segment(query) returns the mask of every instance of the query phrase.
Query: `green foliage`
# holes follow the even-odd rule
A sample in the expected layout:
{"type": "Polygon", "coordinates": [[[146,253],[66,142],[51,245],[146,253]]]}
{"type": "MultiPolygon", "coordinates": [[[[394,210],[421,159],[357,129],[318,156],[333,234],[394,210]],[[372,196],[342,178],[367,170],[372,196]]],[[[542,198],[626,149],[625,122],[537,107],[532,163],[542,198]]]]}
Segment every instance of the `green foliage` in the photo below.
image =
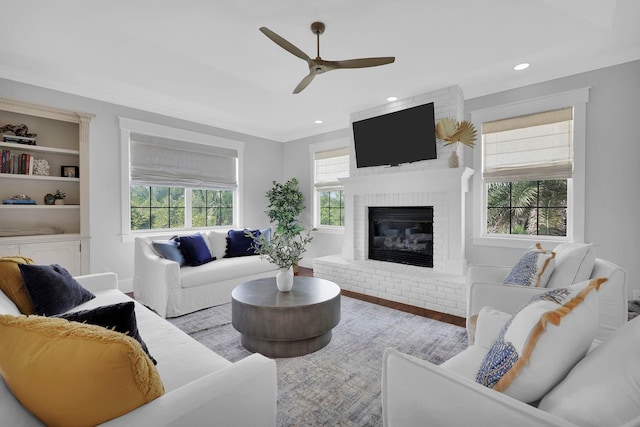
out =
{"type": "Polygon", "coordinates": [[[487,232],[497,234],[509,234],[566,236],[567,194],[567,180],[546,180],[544,181],[527,181],[491,183],[488,188],[487,209],[487,232]]]}
{"type": "Polygon", "coordinates": [[[342,190],[333,190],[331,191],[324,191],[320,192],[320,225],[339,226],[344,226],[344,194],[342,190]]]}
{"type": "Polygon", "coordinates": [[[295,177],[283,184],[273,181],[273,188],[266,193],[268,201],[268,209],[266,212],[270,221],[276,224],[276,231],[291,236],[300,234],[304,229],[299,223],[299,217],[305,207],[304,202],[304,195],[298,188],[298,182],[295,177]]]}
{"type": "Polygon", "coordinates": [[[200,189],[196,190],[192,190],[192,227],[203,227],[219,225],[232,225],[233,221],[233,192],[226,190],[211,190],[200,189]]]}
{"type": "Polygon", "coordinates": [[[131,230],[137,230],[160,229],[184,228],[185,224],[184,211],[184,188],[155,187],[132,185],[130,189],[131,211],[131,230]]]}
{"type": "MultiPolygon", "coordinates": [[[[276,265],[280,268],[289,268],[297,264],[306,250],[306,245],[314,238],[310,236],[310,231],[304,235],[300,234],[292,235],[284,233],[274,232],[270,240],[266,240],[265,235],[260,235],[258,239],[253,240],[252,246],[261,257],[276,265]]],[[[253,238],[253,234],[249,231],[244,233],[248,237],[253,238]]]]}

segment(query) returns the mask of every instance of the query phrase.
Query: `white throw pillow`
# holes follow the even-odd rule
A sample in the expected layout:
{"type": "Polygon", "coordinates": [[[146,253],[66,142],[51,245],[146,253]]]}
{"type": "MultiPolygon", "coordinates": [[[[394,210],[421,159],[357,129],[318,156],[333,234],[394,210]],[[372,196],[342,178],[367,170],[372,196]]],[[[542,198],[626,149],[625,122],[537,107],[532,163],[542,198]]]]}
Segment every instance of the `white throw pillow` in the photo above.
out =
{"type": "Polygon", "coordinates": [[[539,404],[539,409],[557,415],[579,426],[632,425],[639,425],[630,421],[640,419],[640,369],[639,357],[640,353],[640,318],[636,318],[622,326],[607,340],[591,352],[572,369],[565,379],[546,395],[539,404]]]}
{"type": "Polygon", "coordinates": [[[214,257],[219,260],[224,257],[227,245],[227,231],[215,230],[211,230],[209,233],[209,247],[211,252],[214,257]]]}
{"type": "Polygon", "coordinates": [[[512,314],[508,313],[486,306],[481,309],[477,317],[475,339],[475,344],[485,348],[489,349],[493,346],[505,324],[511,319],[512,314]]]}
{"type": "Polygon", "coordinates": [[[551,276],[547,284],[547,288],[557,288],[584,281],[589,279],[593,270],[595,263],[595,252],[592,247],[592,244],[578,243],[564,243],[557,246],[552,251],[556,253],[555,260],[555,267],[551,276]]]}
{"type": "Polygon", "coordinates": [[[584,282],[569,287],[550,290],[535,297],[509,320],[486,356],[476,378],[477,382],[524,402],[529,403],[541,398],[558,383],[587,352],[594,338],[598,324],[598,299],[596,291],[607,279],[602,278],[584,282]]]}
{"type": "Polygon", "coordinates": [[[555,253],[550,251],[545,251],[541,246],[539,242],[525,251],[521,256],[503,282],[505,284],[538,287],[545,287],[555,267],[555,253]]]}

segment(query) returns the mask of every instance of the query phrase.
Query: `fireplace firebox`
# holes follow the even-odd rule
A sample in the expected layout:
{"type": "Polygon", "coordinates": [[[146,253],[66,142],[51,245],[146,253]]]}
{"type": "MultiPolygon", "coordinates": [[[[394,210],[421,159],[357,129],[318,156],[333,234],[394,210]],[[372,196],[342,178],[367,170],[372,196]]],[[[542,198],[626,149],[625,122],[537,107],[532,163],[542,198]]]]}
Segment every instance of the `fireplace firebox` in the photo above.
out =
{"type": "Polygon", "coordinates": [[[433,268],[433,206],[412,207],[369,207],[369,238],[368,259],[433,268]]]}

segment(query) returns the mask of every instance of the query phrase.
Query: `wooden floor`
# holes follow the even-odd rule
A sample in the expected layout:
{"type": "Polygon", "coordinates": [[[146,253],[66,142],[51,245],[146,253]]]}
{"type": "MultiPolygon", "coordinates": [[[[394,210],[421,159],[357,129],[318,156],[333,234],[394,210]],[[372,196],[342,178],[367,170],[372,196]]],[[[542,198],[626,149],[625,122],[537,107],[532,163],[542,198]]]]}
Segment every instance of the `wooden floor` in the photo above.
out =
{"type": "MultiPolygon", "coordinates": [[[[463,327],[465,327],[466,322],[464,318],[423,308],[409,305],[371,296],[346,290],[342,290],[341,294],[353,298],[384,306],[401,311],[440,321],[463,327]]],[[[313,270],[309,268],[299,267],[298,276],[313,277],[313,270]]]]}

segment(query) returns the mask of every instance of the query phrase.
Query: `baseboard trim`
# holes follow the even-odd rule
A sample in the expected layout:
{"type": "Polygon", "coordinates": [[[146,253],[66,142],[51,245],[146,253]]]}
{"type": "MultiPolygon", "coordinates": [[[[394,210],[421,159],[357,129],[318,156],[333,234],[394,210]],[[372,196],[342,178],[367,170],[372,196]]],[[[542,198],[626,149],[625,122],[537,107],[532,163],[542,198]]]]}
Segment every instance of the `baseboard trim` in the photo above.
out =
{"type": "Polygon", "coordinates": [[[381,298],[363,294],[342,289],[341,294],[345,296],[376,304],[394,309],[416,315],[444,322],[462,327],[466,327],[466,319],[461,317],[436,311],[388,300],[381,298]]]}

